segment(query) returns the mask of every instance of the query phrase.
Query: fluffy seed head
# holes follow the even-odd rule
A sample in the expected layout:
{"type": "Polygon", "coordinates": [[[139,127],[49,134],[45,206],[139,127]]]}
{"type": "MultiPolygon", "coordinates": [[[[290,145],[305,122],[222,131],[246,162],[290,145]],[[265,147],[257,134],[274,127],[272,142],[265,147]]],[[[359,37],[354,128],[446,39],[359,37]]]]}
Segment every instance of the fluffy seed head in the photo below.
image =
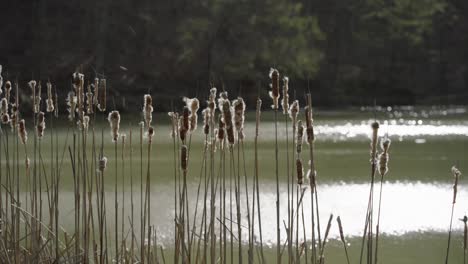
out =
{"type": "Polygon", "coordinates": [[[25,125],[25,121],[26,120],[22,119],[18,122],[18,135],[23,145],[26,144],[27,140],[27,133],[25,125]]]}
{"type": "Polygon", "coordinates": [[[376,163],[377,149],[378,134],[379,124],[378,122],[374,122],[371,126],[372,130],[371,147],[371,164],[375,164],[376,163]]]}
{"type": "Polygon", "coordinates": [[[151,126],[152,118],[153,107],[152,104],[152,99],[151,95],[147,94],[144,95],[144,100],[143,113],[145,122],[147,127],[151,126]]]}
{"type": "Polygon", "coordinates": [[[176,137],[178,132],[177,133],[178,120],[179,118],[178,113],[173,112],[169,112],[168,115],[169,115],[171,119],[171,123],[172,127],[170,136],[172,137],[170,138],[174,138],[176,137]]]}
{"type": "Polygon", "coordinates": [[[25,160],[25,165],[26,169],[29,169],[30,167],[30,159],[27,157],[25,160]]]}
{"type": "Polygon", "coordinates": [[[453,204],[455,204],[456,203],[457,191],[459,179],[460,175],[461,177],[461,173],[454,165],[451,169],[452,173],[454,177],[453,194],[453,204]]]}
{"type": "Polygon", "coordinates": [[[302,150],[303,139],[304,129],[303,125],[301,120],[297,121],[297,131],[296,146],[296,150],[297,154],[300,154],[302,150]]]}
{"type": "Polygon", "coordinates": [[[0,102],[0,114],[7,114],[8,112],[8,100],[6,98],[2,98],[0,102]]]}
{"type": "Polygon", "coordinates": [[[93,103],[96,107],[99,103],[99,79],[97,78],[95,78],[94,81],[93,85],[92,85],[94,89],[93,103]]]}
{"type": "Polygon", "coordinates": [[[49,113],[54,111],[54,105],[52,91],[52,85],[48,80],[47,85],[47,92],[46,107],[46,111],[49,112],[49,113]]]}
{"type": "Polygon", "coordinates": [[[196,98],[190,98],[184,97],[183,100],[186,104],[186,107],[189,109],[190,113],[189,117],[190,125],[190,131],[192,131],[196,130],[198,121],[197,122],[198,118],[197,112],[199,108],[199,100],[196,98]]]}
{"type": "MultiPolygon", "coordinates": [[[[10,100],[10,97],[12,86],[10,81],[6,81],[5,84],[5,97],[9,103],[10,100]]],[[[1,87],[0,89],[1,91],[1,87]]]]}
{"type": "Polygon", "coordinates": [[[99,161],[99,170],[101,173],[104,172],[105,168],[106,170],[107,164],[107,159],[106,157],[102,157],[99,161]]]}
{"type": "Polygon", "coordinates": [[[242,140],[244,136],[243,130],[244,130],[245,113],[245,109],[246,107],[244,101],[241,97],[238,97],[238,99],[234,100],[232,104],[233,105],[234,113],[234,123],[235,127],[238,132],[238,135],[242,140]]]}
{"type": "Polygon", "coordinates": [[[262,100],[259,98],[257,98],[256,113],[256,123],[255,136],[258,137],[259,135],[259,125],[260,121],[261,111],[262,100]]]}
{"type": "Polygon", "coordinates": [[[3,85],[3,78],[1,74],[2,72],[2,65],[0,65],[0,96],[3,92],[2,89],[1,89],[3,85]]]}
{"type": "Polygon", "coordinates": [[[66,101],[67,101],[67,106],[68,106],[67,110],[69,113],[68,117],[70,121],[73,121],[75,119],[75,115],[77,103],[77,97],[76,97],[74,92],[72,91],[68,93],[66,101]]]}
{"type": "Polygon", "coordinates": [[[298,100],[294,100],[289,109],[289,115],[293,123],[293,125],[297,123],[296,122],[299,110],[299,102],[298,100]]]}
{"type": "Polygon", "coordinates": [[[94,98],[93,94],[91,90],[91,85],[88,85],[87,88],[86,96],[86,100],[87,114],[92,114],[94,112],[93,108],[94,104],[94,98]]]}
{"type": "Polygon", "coordinates": [[[210,108],[211,112],[214,113],[216,108],[216,97],[217,89],[214,87],[210,89],[210,93],[209,98],[207,102],[208,104],[208,108],[210,108]]]}
{"type": "Polygon", "coordinates": [[[284,77],[283,80],[283,97],[282,102],[283,114],[287,114],[289,109],[289,93],[288,95],[289,85],[288,87],[289,78],[288,77],[284,77]]]}
{"type": "Polygon", "coordinates": [[[43,137],[45,128],[45,116],[44,112],[39,112],[37,116],[37,121],[36,132],[39,139],[41,139],[43,137]]]}
{"type": "Polygon", "coordinates": [[[112,140],[113,142],[117,142],[117,141],[119,137],[120,121],[120,116],[119,111],[113,110],[115,111],[110,112],[108,116],[108,120],[110,125],[111,130],[112,140]]]}
{"type": "Polygon", "coordinates": [[[218,122],[217,137],[220,145],[220,149],[223,149],[224,145],[225,133],[225,125],[224,120],[221,115],[218,122]]]}
{"type": "Polygon", "coordinates": [[[279,97],[279,74],[278,70],[271,68],[270,71],[269,76],[272,82],[270,85],[270,86],[272,90],[269,94],[273,101],[272,108],[276,110],[278,109],[279,97]]]}

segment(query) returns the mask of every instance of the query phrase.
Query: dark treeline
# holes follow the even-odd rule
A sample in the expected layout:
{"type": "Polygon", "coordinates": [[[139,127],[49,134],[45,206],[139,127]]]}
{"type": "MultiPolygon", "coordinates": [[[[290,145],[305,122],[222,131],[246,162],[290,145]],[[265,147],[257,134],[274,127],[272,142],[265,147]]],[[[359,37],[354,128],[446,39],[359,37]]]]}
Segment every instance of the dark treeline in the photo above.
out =
{"type": "Polygon", "coordinates": [[[77,67],[89,77],[107,77],[111,96],[119,106],[141,106],[141,93],[149,91],[158,99],[158,110],[168,110],[171,101],[178,102],[181,95],[206,97],[210,85],[240,94],[250,102],[260,93],[266,97],[269,69],[272,65],[291,78],[290,86],[301,99],[307,89],[312,90],[315,105],[338,106],[372,104],[375,98],[379,104],[436,104],[463,103],[468,101],[468,1],[464,0],[182,0],[161,1],[143,0],[138,1],[120,0],[18,0],[3,4],[0,19],[0,62],[4,67],[3,75],[5,79],[18,79],[23,87],[30,78],[45,80],[50,78],[63,93],[69,90],[71,74],[77,67]]]}

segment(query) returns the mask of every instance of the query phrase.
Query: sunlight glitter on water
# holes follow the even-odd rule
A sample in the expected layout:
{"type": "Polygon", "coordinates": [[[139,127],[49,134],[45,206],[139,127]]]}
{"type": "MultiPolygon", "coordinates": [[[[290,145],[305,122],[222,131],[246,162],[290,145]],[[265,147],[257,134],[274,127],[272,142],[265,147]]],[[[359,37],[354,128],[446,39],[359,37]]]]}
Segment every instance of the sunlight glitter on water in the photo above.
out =
{"type": "MultiPolygon", "coordinates": [[[[385,234],[399,236],[413,232],[448,232],[453,193],[452,184],[443,184],[396,182],[398,183],[384,183],[382,206],[381,225],[380,231],[385,234]]],[[[341,216],[346,237],[354,237],[362,235],[369,191],[369,184],[327,184],[318,186],[320,213],[320,222],[322,237],[325,230],[330,213],[334,215],[329,238],[339,238],[339,233],[335,218],[341,216]]],[[[158,231],[158,239],[163,245],[172,243],[174,235],[174,203],[171,183],[163,186],[155,186],[152,190],[152,220],[158,231]]],[[[264,242],[268,245],[274,245],[276,241],[276,184],[268,182],[262,182],[260,188],[260,202],[264,242]]],[[[73,223],[73,209],[67,206],[73,199],[72,193],[65,192],[61,199],[61,223],[65,228],[73,223]]],[[[304,219],[306,226],[306,238],[311,239],[311,223],[310,191],[308,189],[303,199],[304,203],[304,219]]],[[[467,213],[462,203],[455,205],[454,222],[454,230],[461,231],[463,227],[461,222],[457,220],[467,213]]],[[[284,187],[280,189],[281,221],[287,222],[287,193],[284,187]]],[[[247,217],[245,195],[241,194],[242,209],[243,240],[247,241],[247,217]]],[[[193,222],[193,214],[196,204],[196,187],[192,184],[189,189],[189,206],[191,213],[190,218],[193,222]]],[[[462,185],[459,189],[457,201],[468,201],[467,185],[462,185]]],[[[108,215],[113,216],[113,193],[109,191],[106,195],[108,215]]],[[[198,203],[197,227],[200,223],[203,206],[203,194],[201,194],[198,203]]],[[[126,198],[125,203],[127,213],[130,207],[130,199],[126,198]]],[[[233,217],[236,222],[235,202],[233,194],[233,217]]],[[[138,219],[140,208],[135,206],[135,219],[138,219]]],[[[258,240],[258,218],[255,222],[256,237],[258,240]]],[[[285,229],[282,223],[281,229],[282,237],[286,238],[285,229]]],[[[108,228],[113,228],[112,216],[108,221],[108,228]]],[[[376,187],[375,200],[377,204],[378,187],[376,187]]],[[[232,229],[238,234],[235,222],[232,229]]],[[[229,218],[229,205],[227,206],[226,214],[229,218]]],[[[229,203],[229,190],[226,196],[228,204],[229,203]]],[[[302,223],[300,222],[300,230],[302,234],[302,223]]],[[[215,215],[219,218],[218,208],[215,215]]],[[[216,224],[219,231],[219,220],[216,224]]],[[[123,205],[119,202],[119,209],[123,205]]],[[[207,203],[209,207],[209,194],[207,203]]],[[[217,202],[216,207],[221,208],[217,202]]],[[[130,194],[126,192],[126,197],[130,194]]],[[[250,199],[250,209],[252,204],[250,199]]],[[[208,210],[207,215],[211,215],[208,210]]]]}

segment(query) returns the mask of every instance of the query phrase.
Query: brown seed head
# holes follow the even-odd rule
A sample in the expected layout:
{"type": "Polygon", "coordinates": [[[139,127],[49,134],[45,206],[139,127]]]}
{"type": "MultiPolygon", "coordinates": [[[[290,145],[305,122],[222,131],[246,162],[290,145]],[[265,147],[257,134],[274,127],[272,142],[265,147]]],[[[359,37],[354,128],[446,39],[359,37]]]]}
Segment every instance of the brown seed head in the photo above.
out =
{"type": "Polygon", "coordinates": [[[112,140],[113,142],[117,142],[117,141],[119,137],[120,121],[120,116],[119,111],[113,110],[115,111],[110,112],[108,116],[108,120],[110,125],[111,130],[112,140]]]}
{"type": "Polygon", "coordinates": [[[283,97],[282,102],[283,114],[287,114],[289,110],[289,93],[288,95],[289,85],[288,87],[289,78],[288,77],[284,77],[283,80],[283,97]]]}
{"type": "Polygon", "coordinates": [[[23,145],[26,144],[27,140],[27,133],[25,125],[25,121],[26,120],[22,119],[18,122],[18,135],[23,145]]]}
{"type": "Polygon", "coordinates": [[[279,74],[278,70],[271,68],[270,71],[269,76],[272,82],[270,85],[272,91],[269,92],[271,99],[272,97],[273,103],[272,108],[276,110],[278,109],[279,97],[279,74]]]}

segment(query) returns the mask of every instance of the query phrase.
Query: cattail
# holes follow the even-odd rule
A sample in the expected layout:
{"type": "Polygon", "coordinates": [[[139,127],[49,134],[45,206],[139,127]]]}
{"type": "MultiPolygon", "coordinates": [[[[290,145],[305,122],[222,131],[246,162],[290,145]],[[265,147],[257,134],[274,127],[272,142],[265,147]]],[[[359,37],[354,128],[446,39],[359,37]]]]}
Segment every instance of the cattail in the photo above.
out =
{"type": "Polygon", "coordinates": [[[188,107],[186,105],[183,109],[182,115],[179,119],[179,136],[182,141],[185,141],[188,130],[189,132],[190,126],[190,111],[188,107]]]}
{"type": "Polygon", "coordinates": [[[388,163],[389,157],[388,150],[391,143],[391,141],[389,138],[385,138],[381,143],[381,147],[383,152],[379,154],[379,172],[382,177],[388,172],[388,163]]]}
{"type": "Polygon", "coordinates": [[[11,121],[8,113],[1,115],[1,121],[3,124],[7,124],[11,122],[9,121],[11,121]]]}
{"type": "Polygon", "coordinates": [[[152,103],[152,99],[151,95],[147,94],[145,94],[144,97],[144,104],[143,109],[144,119],[147,127],[151,127],[152,117],[153,108],[152,103]]]}
{"type": "Polygon", "coordinates": [[[16,104],[17,103],[13,103],[11,109],[11,115],[10,124],[12,131],[16,128],[17,125],[18,111],[16,104]]]}
{"type": "Polygon", "coordinates": [[[18,122],[18,135],[23,145],[26,144],[27,140],[27,133],[25,125],[25,121],[26,120],[22,119],[18,122]]]}
{"type": "MultiPolygon", "coordinates": [[[[314,170],[310,170],[310,168],[307,174],[307,179],[308,177],[310,181],[310,185],[312,189],[314,189],[316,185],[317,172],[314,170]]],[[[310,160],[309,162],[309,166],[311,164],[310,160]]]]}
{"type": "Polygon", "coordinates": [[[154,133],[154,128],[150,126],[148,129],[147,133],[148,139],[149,144],[152,144],[154,133]]]}
{"type": "Polygon", "coordinates": [[[107,159],[106,157],[102,157],[99,161],[99,170],[101,173],[104,172],[105,168],[106,170],[107,164],[107,159]]]}
{"type": "Polygon", "coordinates": [[[270,85],[272,91],[269,92],[269,94],[273,101],[272,107],[275,111],[276,110],[278,109],[279,97],[279,74],[278,70],[271,68],[270,71],[269,76],[272,81],[272,82],[270,85]]]}
{"type": "Polygon", "coordinates": [[[210,130],[211,111],[211,109],[209,107],[202,111],[203,117],[203,122],[204,124],[203,131],[205,135],[208,135],[210,130]]]}
{"type": "Polygon", "coordinates": [[[89,127],[89,125],[90,117],[86,115],[84,115],[83,118],[83,124],[82,126],[84,131],[87,132],[89,127]]]}
{"type": "Polygon", "coordinates": [[[27,158],[25,160],[25,168],[28,169],[30,168],[30,160],[31,159],[27,158]]]}
{"type": "MultiPolygon", "coordinates": [[[[228,92],[226,91],[224,91],[220,93],[220,99],[223,100],[228,100],[228,92]]],[[[219,103],[219,100],[218,101],[219,103]]]]}
{"type": "Polygon", "coordinates": [[[75,90],[75,92],[78,92],[79,86],[80,88],[81,83],[84,79],[84,75],[83,74],[78,72],[74,72],[72,75],[72,83],[73,87],[75,90]]]}
{"type": "Polygon", "coordinates": [[[225,124],[223,119],[221,115],[218,122],[217,137],[220,145],[220,149],[222,149],[224,148],[225,130],[225,124]]]}
{"type": "Polygon", "coordinates": [[[288,114],[289,108],[289,93],[288,95],[289,85],[288,87],[289,78],[288,77],[284,77],[283,80],[283,97],[282,102],[283,114],[288,114]]]}
{"type": "Polygon", "coordinates": [[[99,97],[99,78],[95,78],[94,81],[94,83],[92,85],[94,93],[93,98],[93,103],[96,107],[97,106],[99,101],[97,100],[99,100],[98,95],[99,97]]]}
{"type": "Polygon", "coordinates": [[[296,151],[298,155],[302,152],[303,137],[304,129],[303,125],[301,120],[300,120],[298,121],[297,122],[297,132],[296,147],[296,151]]]}
{"type": "Polygon", "coordinates": [[[102,112],[104,112],[106,109],[106,100],[107,102],[106,93],[106,79],[100,79],[99,82],[100,90],[98,95],[95,96],[99,96],[98,99],[98,109],[102,112]]]}
{"type": "Polygon", "coordinates": [[[297,118],[299,110],[299,102],[298,100],[294,100],[289,109],[289,115],[292,121],[293,125],[297,124],[296,123],[297,118]]]}
{"type": "Polygon", "coordinates": [[[297,178],[297,183],[300,185],[302,185],[304,181],[304,173],[303,166],[302,162],[300,158],[299,157],[296,161],[297,178]]]}
{"type": "Polygon", "coordinates": [[[86,98],[87,114],[91,114],[95,111],[93,109],[94,103],[94,98],[93,94],[91,90],[91,85],[88,84],[87,89],[86,98]]]}
{"type": "Polygon", "coordinates": [[[259,135],[259,126],[261,111],[262,100],[259,98],[257,98],[256,115],[256,127],[255,134],[257,138],[259,135]]]}
{"type": "Polygon", "coordinates": [[[454,165],[451,169],[452,173],[454,177],[453,194],[453,204],[457,203],[456,202],[457,191],[459,178],[461,175],[461,173],[454,165]]]}
{"type": "Polygon", "coordinates": [[[54,111],[54,105],[52,93],[52,85],[49,80],[47,83],[47,92],[46,107],[46,111],[49,112],[49,113],[54,111]]]}
{"type": "Polygon", "coordinates": [[[120,121],[120,115],[118,111],[114,110],[115,111],[110,112],[108,116],[108,120],[111,128],[112,141],[116,143],[119,137],[120,121]]]}
{"type": "Polygon", "coordinates": [[[186,104],[186,105],[190,112],[189,118],[190,124],[190,131],[192,131],[196,130],[197,126],[198,118],[197,112],[199,108],[199,100],[196,98],[190,98],[184,97],[183,100],[186,104]]]}
{"type": "Polygon", "coordinates": [[[185,172],[187,171],[188,163],[188,149],[186,145],[182,145],[181,150],[181,169],[185,172]]]}
{"type": "Polygon", "coordinates": [[[371,148],[371,164],[375,164],[376,163],[377,147],[378,135],[379,123],[377,122],[375,122],[371,124],[372,129],[371,148]]]}
{"type": "Polygon", "coordinates": [[[2,98],[0,102],[0,114],[7,114],[8,112],[8,100],[6,98],[2,98]]]}
{"type": "Polygon", "coordinates": [[[313,126],[313,122],[312,111],[310,106],[306,106],[305,108],[306,124],[306,128],[307,142],[309,145],[313,143],[315,140],[314,130],[313,126]]]}
{"type": "Polygon", "coordinates": [[[67,106],[68,106],[67,110],[69,113],[68,117],[70,121],[73,121],[75,119],[75,115],[77,103],[77,97],[76,97],[74,92],[72,91],[70,92],[69,92],[66,100],[67,102],[67,106]]]}
{"type": "Polygon", "coordinates": [[[171,123],[172,127],[171,134],[170,133],[171,138],[175,138],[176,137],[178,132],[177,131],[178,122],[179,116],[178,118],[178,113],[173,112],[169,112],[168,114],[171,118],[171,123]]]}
{"type": "Polygon", "coordinates": [[[45,128],[45,116],[44,112],[39,112],[37,116],[37,120],[36,131],[38,138],[41,139],[43,137],[45,128]]]}
{"type": "Polygon", "coordinates": [[[40,81],[37,86],[37,89],[35,98],[34,107],[34,111],[35,113],[39,113],[40,112],[41,96],[41,90],[42,86],[40,81]]]}
{"type": "Polygon", "coordinates": [[[341,241],[345,244],[345,238],[343,229],[341,219],[339,215],[337,218],[337,221],[339,229],[339,233],[341,241]]]}
{"type": "Polygon", "coordinates": [[[8,102],[10,102],[10,98],[12,86],[10,81],[7,80],[5,83],[5,98],[6,98],[8,102]]]}
{"type": "Polygon", "coordinates": [[[238,97],[238,99],[234,100],[232,104],[233,105],[234,113],[234,123],[239,136],[241,140],[244,138],[244,134],[243,130],[244,128],[245,114],[245,109],[246,107],[244,101],[241,97],[238,97]]]}
{"type": "Polygon", "coordinates": [[[224,98],[222,108],[223,116],[223,120],[225,124],[227,134],[227,138],[229,143],[231,146],[235,143],[235,139],[234,130],[232,119],[232,108],[230,104],[229,100],[225,99],[224,98]]]}
{"type": "Polygon", "coordinates": [[[215,113],[216,105],[216,97],[217,89],[214,87],[210,89],[210,91],[209,100],[207,101],[208,107],[211,111],[212,115],[213,114],[215,113]]]}
{"type": "Polygon", "coordinates": [[[35,80],[31,80],[28,84],[31,89],[32,93],[33,109],[35,113],[36,111],[35,112],[36,109],[36,86],[37,84],[35,80]]]}

